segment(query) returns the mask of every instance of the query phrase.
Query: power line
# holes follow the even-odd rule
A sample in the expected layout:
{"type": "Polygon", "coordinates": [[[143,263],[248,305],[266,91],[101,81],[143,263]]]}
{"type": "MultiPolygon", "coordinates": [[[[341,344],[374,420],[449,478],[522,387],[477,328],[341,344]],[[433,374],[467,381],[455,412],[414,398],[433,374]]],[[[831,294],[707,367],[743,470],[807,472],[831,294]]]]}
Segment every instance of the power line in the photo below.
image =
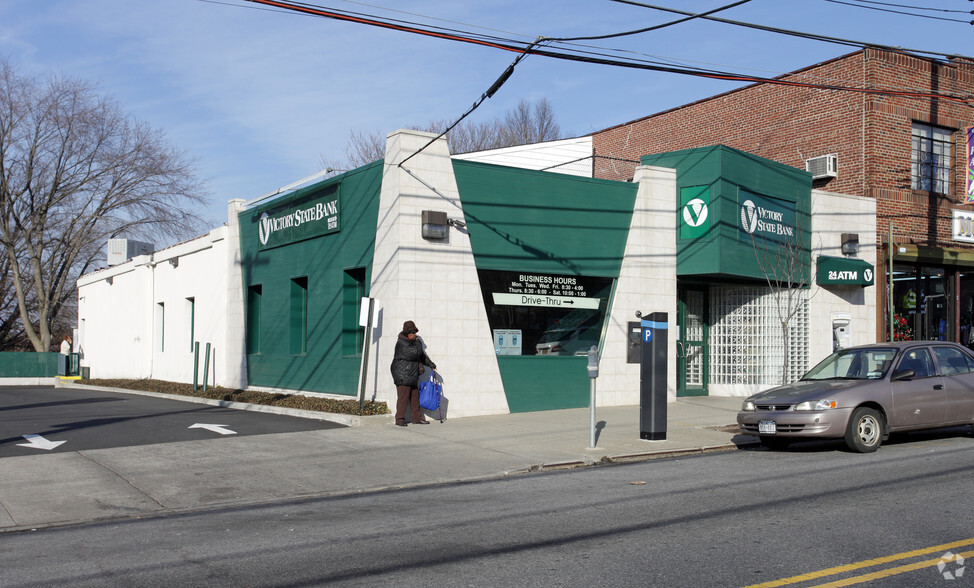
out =
{"type": "MultiPolygon", "coordinates": [[[[313,5],[276,0],[246,0],[251,2],[299,12],[308,15],[347,21],[460,42],[469,43],[522,54],[530,53],[557,59],[708,78],[751,83],[762,83],[863,93],[877,95],[897,96],[928,99],[944,99],[974,106],[974,98],[943,93],[905,90],[887,90],[798,81],[793,79],[760,77],[714,70],[683,68],[636,61],[621,61],[593,53],[586,55],[577,50],[575,55],[536,47],[536,42],[525,47],[504,40],[469,37],[456,31],[428,30],[414,23],[404,24],[379,20],[375,17],[349,14],[313,5]]],[[[856,46],[871,46],[852,41],[789,31],[789,33],[856,46]]],[[[773,28],[706,16],[707,19],[771,30],[773,28]]],[[[895,52],[911,51],[921,53],[931,52],[874,45],[879,48],[895,52]]],[[[656,7],[626,0],[613,0],[619,2],[652,8],[656,7]]],[[[692,15],[681,11],[665,8],[661,10],[692,15]]]]}
{"type": "MultiPolygon", "coordinates": [[[[509,79],[518,63],[529,54],[534,46],[556,40],[552,39],[539,39],[531,44],[522,54],[517,57],[514,61],[480,98],[472,107],[446,129],[415,152],[411,154],[398,164],[400,168],[412,157],[423,151],[437,140],[445,135],[481,105],[487,99],[493,96],[500,87],[509,79]]],[[[565,41],[572,40],[587,40],[609,38],[638,34],[685,22],[699,16],[696,15],[652,27],[637,30],[594,37],[582,37],[571,39],[557,39],[565,41]]],[[[738,0],[737,2],[715,9],[703,14],[710,14],[744,4],[752,0],[738,0]]]]}
{"type": "Polygon", "coordinates": [[[858,3],[889,6],[919,10],[933,11],[951,13],[970,14],[974,14],[974,11],[970,11],[953,9],[948,9],[929,7],[909,5],[900,4],[876,1],[877,0],[853,0],[858,3]]]}
{"type": "MultiPolygon", "coordinates": [[[[793,36],[843,45],[862,47],[874,47],[896,52],[907,52],[944,57],[952,57],[947,53],[890,46],[846,39],[773,27],[709,16],[701,17],[716,22],[793,36]]],[[[693,13],[666,7],[657,6],[631,0],[610,0],[614,2],[674,13],[688,15],[693,13]]]]}
{"type": "Polygon", "coordinates": [[[592,40],[599,40],[639,34],[656,30],[683,23],[693,19],[700,18],[750,2],[752,0],[741,0],[703,13],[695,14],[690,14],[688,17],[670,22],[625,32],[613,33],[600,35],[568,38],[552,38],[551,41],[569,41],[592,40]]]}
{"type": "MultiPolygon", "coordinates": [[[[944,17],[920,14],[871,6],[865,6],[860,4],[838,0],[826,0],[824,1],[860,8],[884,12],[937,20],[966,23],[974,25],[974,20],[969,21],[953,18],[944,17]]],[[[884,4],[876,2],[875,4],[884,4]]],[[[900,5],[891,5],[895,7],[900,5]]],[[[912,9],[917,7],[908,7],[912,9]]]]}

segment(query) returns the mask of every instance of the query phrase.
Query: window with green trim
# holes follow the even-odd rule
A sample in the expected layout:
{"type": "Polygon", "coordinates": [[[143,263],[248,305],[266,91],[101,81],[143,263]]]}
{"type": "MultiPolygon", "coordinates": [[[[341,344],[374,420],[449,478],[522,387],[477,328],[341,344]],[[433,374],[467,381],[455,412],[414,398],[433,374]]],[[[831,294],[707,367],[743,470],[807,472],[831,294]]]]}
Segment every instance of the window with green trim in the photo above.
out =
{"type": "Polygon", "coordinates": [[[162,302],[157,303],[156,316],[156,331],[158,334],[158,350],[161,352],[165,351],[165,304],[162,302]]]}
{"type": "Polygon", "coordinates": [[[361,355],[365,336],[365,328],[359,325],[362,298],[367,296],[366,279],[366,268],[352,268],[344,271],[342,298],[342,354],[346,356],[361,355]]]}
{"type": "Polygon", "coordinates": [[[307,352],[308,293],[308,277],[300,277],[291,279],[290,296],[290,316],[289,321],[290,343],[290,355],[301,355],[307,352]]]}
{"type": "Polygon", "coordinates": [[[188,304],[189,334],[189,339],[190,351],[192,352],[194,348],[195,334],[195,297],[189,297],[186,299],[188,304]]]}
{"type": "Polygon", "coordinates": [[[261,307],[262,299],[262,285],[253,285],[248,287],[247,296],[246,339],[247,354],[260,354],[261,307]]]}

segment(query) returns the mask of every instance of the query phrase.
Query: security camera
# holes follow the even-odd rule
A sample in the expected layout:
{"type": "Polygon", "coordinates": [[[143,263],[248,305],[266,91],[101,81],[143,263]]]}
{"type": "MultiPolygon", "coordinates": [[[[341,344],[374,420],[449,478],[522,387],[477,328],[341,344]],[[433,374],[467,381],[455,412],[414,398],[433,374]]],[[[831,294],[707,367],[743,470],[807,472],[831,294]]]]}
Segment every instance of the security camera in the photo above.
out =
{"type": "Polygon", "coordinates": [[[641,311],[637,310],[635,313],[636,318],[641,318],[642,316],[642,315],[641,311]]]}

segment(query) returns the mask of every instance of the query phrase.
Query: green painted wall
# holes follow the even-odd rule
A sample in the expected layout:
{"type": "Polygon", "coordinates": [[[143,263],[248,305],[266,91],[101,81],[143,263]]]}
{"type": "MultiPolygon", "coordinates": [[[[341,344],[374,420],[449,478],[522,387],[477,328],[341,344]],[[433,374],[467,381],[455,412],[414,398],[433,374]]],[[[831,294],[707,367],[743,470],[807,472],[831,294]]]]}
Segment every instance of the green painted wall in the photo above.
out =
{"type": "Polygon", "coordinates": [[[244,212],[239,215],[244,292],[246,297],[252,286],[261,286],[259,333],[247,332],[248,346],[260,351],[248,354],[248,380],[251,385],[355,395],[361,360],[361,348],[352,353],[346,339],[355,337],[358,314],[347,308],[349,275],[364,279],[363,295],[367,295],[371,272],[381,184],[382,162],[377,162],[318,183],[244,212]],[[289,202],[313,201],[316,196],[338,188],[340,196],[340,231],[313,237],[274,248],[259,250],[260,215],[289,202]],[[295,328],[300,329],[301,306],[295,303],[294,292],[306,286],[306,306],[306,352],[292,354],[292,349],[301,350],[301,342],[292,337],[295,328]]]}
{"type": "MultiPolygon", "coordinates": [[[[477,269],[500,270],[618,278],[631,223],[637,188],[636,184],[592,179],[463,161],[454,161],[454,169],[477,269]]],[[[510,410],[516,412],[588,406],[590,385],[584,357],[498,356],[497,360],[510,410]]]]}
{"type": "MultiPolygon", "coordinates": [[[[748,200],[774,208],[793,211],[797,249],[803,263],[801,282],[808,283],[810,267],[810,213],[811,175],[807,172],[728,147],[714,146],[641,157],[641,164],[677,169],[678,209],[678,261],[677,272],[679,276],[717,277],[729,279],[743,278],[765,280],[764,272],[756,261],[755,243],[742,228],[742,203],[748,200]],[[691,228],[684,217],[684,205],[694,197],[708,201],[709,208],[706,223],[691,228]]],[[[758,240],[758,248],[781,249],[773,240],[758,240]]]]}
{"type": "Polygon", "coordinates": [[[0,377],[15,378],[56,377],[58,370],[58,359],[59,353],[55,352],[0,352],[0,377]]]}

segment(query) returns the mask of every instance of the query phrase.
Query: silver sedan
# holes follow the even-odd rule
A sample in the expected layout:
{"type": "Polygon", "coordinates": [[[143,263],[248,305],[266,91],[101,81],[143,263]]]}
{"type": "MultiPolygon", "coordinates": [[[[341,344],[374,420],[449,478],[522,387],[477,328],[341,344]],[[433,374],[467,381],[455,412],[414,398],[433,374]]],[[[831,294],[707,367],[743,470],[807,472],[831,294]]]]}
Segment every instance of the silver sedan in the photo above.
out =
{"type": "Polygon", "coordinates": [[[936,341],[918,341],[874,344],[839,350],[814,367],[797,382],[765,391],[747,398],[736,418],[743,433],[756,434],[767,447],[783,448],[793,440],[823,438],[842,438],[851,450],[862,453],[875,451],[890,433],[969,424],[974,431],[974,357],[968,349],[955,343],[936,341]]]}

